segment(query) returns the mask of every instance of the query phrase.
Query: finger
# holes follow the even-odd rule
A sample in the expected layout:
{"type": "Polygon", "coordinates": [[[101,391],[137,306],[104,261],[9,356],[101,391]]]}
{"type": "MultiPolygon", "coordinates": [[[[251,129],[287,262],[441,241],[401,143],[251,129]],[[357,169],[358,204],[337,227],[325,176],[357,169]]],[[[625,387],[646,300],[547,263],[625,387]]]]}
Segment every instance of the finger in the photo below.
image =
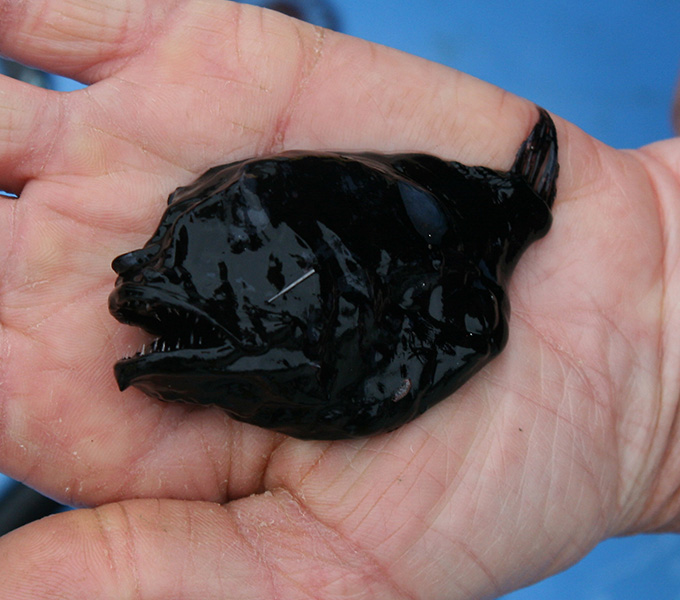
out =
{"type": "Polygon", "coordinates": [[[12,192],[18,192],[28,178],[34,175],[44,162],[49,148],[57,135],[59,103],[56,98],[58,94],[0,75],[0,166],[0,189],[12,192]]]}
{"type": "Polygon", "coordinates": [[[87,73],[100,65],[124,60],[145,44],[152,38],[154,30],[164,21],[165,17],[178,3],[165,0],[153,0],[137,3],[124,0],[89,0],[85,2],[39,1],[16,2],[16,0],[0,0],[0,53],[20,62],[58,74],[88,81],[87,73]]]}
{"type": "MultiPolygon", "coordinates": [[[[532,106],[493,87],[435,64],[314,27],[256,7],[218,0],[125,2],[121,0],[100,0],[80,6],[59,1],[18,3],[0,0],[0,50],[23,62],[87,82],[97,81],[126,65],[126,77],[171,92],[173,105],[181,101],[176,92],[178,84],[187,99],[186,82],[195,91],[186,113],[226,114],[243,137],[237,145],[232,138],[223,143],[231,149],[249,147],[260,153],[295,147],[315,148],[321,146],[347,149],[416,150],[439,153],[455,145],[458,160],[479,163],[483,158],[491,166],[508,166],[506,151],[524,137],[536,118],[532,106]],[[222,82],[217,99],[209,92],[222,82]]],[[[158,112],[158,103],[149,108],[158,112]]],[[[217,128],[221,140],[224,132],[217,128]]]]}
{"type": "Polygon", "coordinates": [[[286,492],[247,498],[225,508],[216,504],[175,501],[130,501],[93,510],[82,510],[50,517],[9,534],[0,543],[0,597],[38,600],[58,597],[65,600],[88,598],[121,598],[194,600],[257,598],[323,598],[327,597],[390,598],[395,596],[395,590],[372,558],[321,524],[286,492]]]}

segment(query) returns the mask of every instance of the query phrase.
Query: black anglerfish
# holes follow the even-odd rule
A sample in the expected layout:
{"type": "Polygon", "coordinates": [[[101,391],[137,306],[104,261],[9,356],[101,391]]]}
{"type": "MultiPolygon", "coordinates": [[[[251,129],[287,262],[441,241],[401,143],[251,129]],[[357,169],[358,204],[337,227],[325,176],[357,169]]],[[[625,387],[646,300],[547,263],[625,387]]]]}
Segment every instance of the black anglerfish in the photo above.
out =
{"type": "Polygon", "coordinates": [[[445,161],[425,154],[330,153],[288,152],[264,158],[254,158],[212,168],[192,184],[176,190],[156,231],[143,248],[117,257],[112,265],[119,277],[109,300],[110,311],[119,321],[141,327],[158,338],[135,355],[116,362],[115,373],[121,391],[132,385],[159,399],[221,406],[234,418],[301,438],[330,439],[357,437],[393,430],[448,396],[501,350],[507,339],[508,301],[503,286],[525,247],[548,232],[558,172],[556,129],[548,113],[540,108],[538,122],[520,148],[509,172],[445,161]]]}

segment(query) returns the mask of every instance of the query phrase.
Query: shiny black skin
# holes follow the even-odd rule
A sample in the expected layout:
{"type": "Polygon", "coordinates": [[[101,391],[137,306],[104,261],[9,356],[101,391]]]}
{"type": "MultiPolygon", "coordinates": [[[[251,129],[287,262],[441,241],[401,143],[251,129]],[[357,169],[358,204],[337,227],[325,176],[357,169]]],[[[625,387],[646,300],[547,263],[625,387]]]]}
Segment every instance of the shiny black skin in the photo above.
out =
{"type": "Polygon", "coordinates": [[[396,429],[449,395],[502,349],[508,336],[508,303],[503,285],[524,248],[549,230],[558,169],[556,133],[548,113],[539,108],[539,121],[520,149],[509,173],[468,166],[421,154],[395,155],[291,152],[214,167],[189,186],[176,190],[155,234],[143,248],[118,257],[112,264],[119,277],[109,300],[111,313],[120,321],[141,327],[159,338],[144,351],[116,363],[115,374],[121,390],[132,385],[159,399],[221,406],[234,418],[300,438],[334,439],[364,436],[396,429]]]}

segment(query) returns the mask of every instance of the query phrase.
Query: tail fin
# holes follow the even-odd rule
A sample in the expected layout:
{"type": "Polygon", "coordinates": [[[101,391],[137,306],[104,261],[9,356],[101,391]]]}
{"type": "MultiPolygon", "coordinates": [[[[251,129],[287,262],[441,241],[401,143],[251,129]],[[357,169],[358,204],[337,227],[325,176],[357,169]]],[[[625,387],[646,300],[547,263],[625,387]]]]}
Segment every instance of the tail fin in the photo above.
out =
{"type": "Polygon", "coordinates": [[[557,137],[554,124],[548,112],[542,108],[538,107],[539,119],[530,134],[522,144],[516,156],[511,172],[523,177],[529,185],[546,203],[551,209],[556,195],[556,182],[559,170],[557,137]]]}

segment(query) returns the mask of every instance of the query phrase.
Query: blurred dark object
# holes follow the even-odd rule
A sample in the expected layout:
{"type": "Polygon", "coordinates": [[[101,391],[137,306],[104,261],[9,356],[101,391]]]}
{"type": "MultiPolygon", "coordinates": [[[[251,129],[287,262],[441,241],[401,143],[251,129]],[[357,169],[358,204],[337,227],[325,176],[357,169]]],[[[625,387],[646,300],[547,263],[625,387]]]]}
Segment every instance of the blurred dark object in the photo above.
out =
{"type": "Polygon", "coordinates": [[[50,75],[42,71],[28,67],[6,59],[0,59],[0,73],[15,79],[40,87],[47,88],[51,88],[50,81],[50,75]]]}
{"type": "Polygon", "coordinates": [[[12,482],[0,496],[0,536],[31,522],[65,509],[61,504],[42,495],[21,483],[12,482]]]}
{"type": "Polygon", "coordinates": [[[274,10],[295,18],[329,29],[340,31],[340,19],[338,13],[332,5],[326,0],[255,0],[244,2],[246,3],[274,10]]]}

